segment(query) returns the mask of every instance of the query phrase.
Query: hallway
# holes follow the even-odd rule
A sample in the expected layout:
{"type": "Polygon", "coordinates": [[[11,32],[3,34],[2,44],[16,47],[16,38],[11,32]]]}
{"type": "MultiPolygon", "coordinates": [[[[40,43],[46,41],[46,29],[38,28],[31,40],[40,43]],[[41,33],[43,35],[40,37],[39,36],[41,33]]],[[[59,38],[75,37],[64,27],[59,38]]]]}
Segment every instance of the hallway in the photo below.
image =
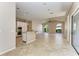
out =
{"type": "Polygon", "coordinates": [[[42,34],[37,34],[37,40],[33,42],[32,43],[27,45],[28,44],[24,44],[16,48],[16,49],[9,52],[5,54],[2,55],[6,56],[26,56],[24,55],[29,56],[77,56],[77,53],[76,52],[72,47],[66,40],[66,39],[63,38],[62,34],[59,33],[55,34],[41,33],[42,34]]]}
{"type": "Polygon", "coordinates": [[[1,21],[0,26],[0,55],[3,56],[78,56],[77,52],[78,54],[79,52],[76,50],[79,50],[77,47],[79,47],[79,25],[78,27],[79,23],[79,3],[73,2],[75,3],[71,2],[14,2],[16,3],[12,2],[11,3],[7,2],[9,3],[0,3],[1,6],[0,7],[1,8],[0,11],[1,12],[0,17],[1,15],[0,20],[1,18],[0,23],[1,21]]]}

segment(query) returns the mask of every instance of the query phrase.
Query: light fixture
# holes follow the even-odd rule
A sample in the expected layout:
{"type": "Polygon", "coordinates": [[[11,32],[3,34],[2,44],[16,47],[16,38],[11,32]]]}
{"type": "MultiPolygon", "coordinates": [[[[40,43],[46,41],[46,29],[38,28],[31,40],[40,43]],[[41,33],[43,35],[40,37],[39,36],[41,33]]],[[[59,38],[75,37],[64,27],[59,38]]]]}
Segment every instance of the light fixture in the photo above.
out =
{"type": "Polygon", "coordinates": [[[50,14],[53,14],[53,12],[50,12],[50,14]]]}
{"type": "Polygon", "coordinates": [[[48,9],[48,12],[51,14],[53,14],[53,10],[52,9],[48,9]]]}
{"type": "Polygon", "coordinates": [[[47,10],[50,11],[50,9],[47,10]]]}
{"type": "Polygon", "coordinates": [[[53,9],[48,9],[48,11],[53,11],[53,9]]]}
{"type": "Polygon", "coordinates": [[[43,5],[47,5],[48,4],[44,2],[43,5]]]}

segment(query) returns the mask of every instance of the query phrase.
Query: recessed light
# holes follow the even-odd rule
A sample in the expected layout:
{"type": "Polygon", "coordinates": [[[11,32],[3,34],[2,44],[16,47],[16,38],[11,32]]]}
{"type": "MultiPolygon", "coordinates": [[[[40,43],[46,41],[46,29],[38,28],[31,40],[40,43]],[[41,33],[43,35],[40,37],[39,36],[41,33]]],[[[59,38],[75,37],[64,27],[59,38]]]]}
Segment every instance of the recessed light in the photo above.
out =
{"type": "Polygon", "coordinates": [[[52,12],[53,10],[54,9],[49,9],[47,10],[52,12]]]}
{"type": "Polygon", "coordinates": [[[53,12],[50,12],[50,14],[53,14],[53,12]]]}
{"type": "Polygon", "coordinates": [[[47,5],[47,3],[43,3],[43,5],[47,5]]]}
{"type": "Polygon", "coordinates": [[[50,9],[47,10],[50,11],[50,9]]]}

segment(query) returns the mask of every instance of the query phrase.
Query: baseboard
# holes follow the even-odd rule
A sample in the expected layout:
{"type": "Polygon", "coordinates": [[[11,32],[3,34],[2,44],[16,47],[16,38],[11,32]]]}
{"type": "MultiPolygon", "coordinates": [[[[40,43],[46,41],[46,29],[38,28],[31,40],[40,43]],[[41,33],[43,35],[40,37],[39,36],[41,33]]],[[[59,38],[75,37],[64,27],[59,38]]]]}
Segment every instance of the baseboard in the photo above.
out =
{"type": "Polygon", "coordinates": [[[16,48],[14,46],[13,48],[0,52],[0,56],[1,55],[10,51],[16,48]]]}

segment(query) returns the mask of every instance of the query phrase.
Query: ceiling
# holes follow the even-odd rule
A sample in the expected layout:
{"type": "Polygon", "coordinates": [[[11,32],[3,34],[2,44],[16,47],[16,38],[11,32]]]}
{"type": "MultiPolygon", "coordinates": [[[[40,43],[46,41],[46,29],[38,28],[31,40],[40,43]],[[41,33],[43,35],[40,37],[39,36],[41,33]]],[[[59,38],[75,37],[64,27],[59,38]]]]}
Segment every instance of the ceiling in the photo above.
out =
{"type": "Polygon", "coordinates": [[[16,14],[17,18],[28,20],[37,21],[43,22],[49,19],[49,18],[56,17],[65,16],[67,11],[68,11],[72,3],[70,2],[17,2],[16,5],[16,14]]]}

